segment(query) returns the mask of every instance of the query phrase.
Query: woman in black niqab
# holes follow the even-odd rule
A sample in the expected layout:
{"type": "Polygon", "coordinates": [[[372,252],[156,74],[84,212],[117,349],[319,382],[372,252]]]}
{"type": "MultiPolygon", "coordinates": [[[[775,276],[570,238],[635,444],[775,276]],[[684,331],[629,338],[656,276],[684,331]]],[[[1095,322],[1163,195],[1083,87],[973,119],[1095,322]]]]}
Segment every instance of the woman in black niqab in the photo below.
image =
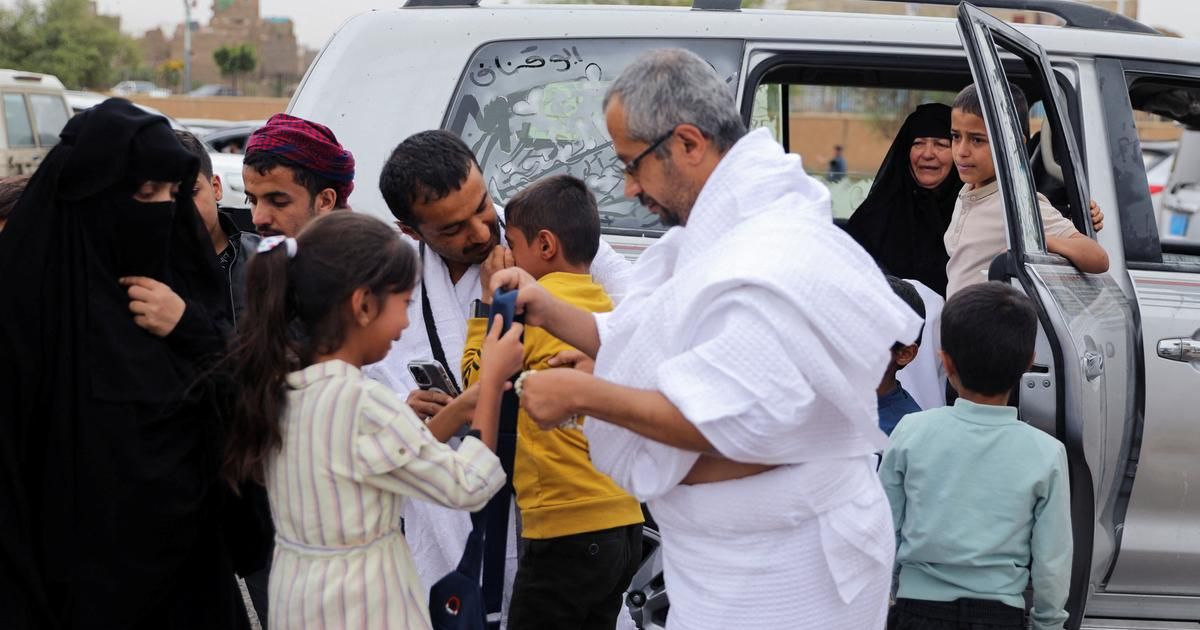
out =
{"type": "Polygon", "coordinates": [[[199,162],[182,148],[164,118],[144,113],[125,100],[111,99],[74,117],[29,183],[0,239],[0,628],[243,628],[220,528],[221,496],[216,482],[222,444],[211,392],[196,379],[223,347],[215,319],[225,317],[219,270],[191,197],[199,162]],[[121,276],[148,276],[168,284],[188,304],[183,321],[164,339],[135,326],[121,276]],[[133,196],[146,181],[181,183],[172,201],[143,203],[133,196]]]}
{"type": "Polygon", "coordinates": [[[906,119],[881,165],[868,196],[848,221],[846,229],[891,275],[919,281],[944,296],[947,282],[946,267],[948,257],[944,243],[944,235],[949,226],[958,194],[963,185],[954,166],[948,146],[950,141],[950,107],[936,103],[922,104],[906,119]]]}

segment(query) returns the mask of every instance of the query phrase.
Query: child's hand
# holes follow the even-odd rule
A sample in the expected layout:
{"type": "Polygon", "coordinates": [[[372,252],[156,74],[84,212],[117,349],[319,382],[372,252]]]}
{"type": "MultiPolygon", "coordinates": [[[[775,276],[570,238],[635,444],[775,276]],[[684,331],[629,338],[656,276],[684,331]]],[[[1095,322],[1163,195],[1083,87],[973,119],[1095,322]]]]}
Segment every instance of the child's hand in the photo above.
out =
{"type": "Polygon", "coordinates": [[[524,360],[524,350],[521,338],[523,327],[520,323],[514,323],[503,336],[499,335],[503,325],[503,318],[498,314],[493,320],[491,328],[484,342],[482,350],[481,381],[492,383],[502,383],[522,369],[524,360]]]}
{"type": "Polygon", "coordinates": [[[1090,202],[1090,218],[1095,232],[1099,232],[1103,229],[1104,223],[1104,215],[1097,203],[1093,199],[1090,202]]]}
{"type": "Polygon", "coordinates": [[[492,277],[496,272],[515,266],[515,262],[511,251],[501,245],[497,245],[489,256],[480,266],[480,277],[482,293],[481,301],[486,304],[491,304],[493,291],[491,284],[492,277]]]}

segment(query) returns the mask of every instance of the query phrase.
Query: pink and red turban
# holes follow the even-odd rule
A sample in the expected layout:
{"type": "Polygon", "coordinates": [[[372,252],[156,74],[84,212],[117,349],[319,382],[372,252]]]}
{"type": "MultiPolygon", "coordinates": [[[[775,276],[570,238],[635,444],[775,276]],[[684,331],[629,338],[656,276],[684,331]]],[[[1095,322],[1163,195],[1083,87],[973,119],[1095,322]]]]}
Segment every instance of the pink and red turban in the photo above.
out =
{"type": "Polygon", "coordinates": [[[249,136],[245,150],[246,159],[258,152],[268,153],[291,162],[308,171],[332,182],[340,200],[343,204],[354,188],[355,161],[352,153],[341,145],[332,131],[326,126],[282,113],[271,117],[265,125],[249,136]]]}

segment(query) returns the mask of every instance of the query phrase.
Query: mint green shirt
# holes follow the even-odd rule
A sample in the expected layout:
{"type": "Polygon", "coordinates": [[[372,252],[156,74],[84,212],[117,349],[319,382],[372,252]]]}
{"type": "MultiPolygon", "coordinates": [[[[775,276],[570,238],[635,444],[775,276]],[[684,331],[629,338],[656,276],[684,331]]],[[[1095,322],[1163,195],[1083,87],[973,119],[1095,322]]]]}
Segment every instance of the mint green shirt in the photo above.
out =
{"type": "Polygon", "coordinates": [[[880,476],[892,508],[897,539],[898,597],[941,602],[965,598],[995,600],[1016,608],[1024,608],[1023,593],[1031,577],[1034,591],[1032,618],[1034,630],[1060,630],[1069,616],[1065,610],[1071,570],[1072,540],[1067,461],[1064,446],[1049,435],[1018,420],[1015,408],[975,404],[961,399],[953,406],[907,415],[896,428],[880,465],[880,476]]]}

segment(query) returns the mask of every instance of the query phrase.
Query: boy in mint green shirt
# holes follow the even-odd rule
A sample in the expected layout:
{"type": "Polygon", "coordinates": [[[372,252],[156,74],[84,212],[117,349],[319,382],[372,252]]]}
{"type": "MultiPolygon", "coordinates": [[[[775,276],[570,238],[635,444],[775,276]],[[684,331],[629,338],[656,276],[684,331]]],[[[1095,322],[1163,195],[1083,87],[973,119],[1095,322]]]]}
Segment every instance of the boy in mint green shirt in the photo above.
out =
{"type": "Polygon", "coordinates": [[[898,599],[889,617],[889,630],[937,630],[963,627],[980,628],[1024,628],[1024,590],[1033,581],[1032,629],[1060,630],[1069,617],[1065,609],[1073,554],[1066,449],[1056,439],[1018,420],[1016,409],[1007,406],[1010,394],[1032,363],[1038,318],[1030,300],[1004,283],[983,283],[964,288],[947,302],[941,319],[942,355],[948,379],[961,396],[954,406],[909,415],[896,427],[879,469],[892,508],[897,540],[898,599]]]}

